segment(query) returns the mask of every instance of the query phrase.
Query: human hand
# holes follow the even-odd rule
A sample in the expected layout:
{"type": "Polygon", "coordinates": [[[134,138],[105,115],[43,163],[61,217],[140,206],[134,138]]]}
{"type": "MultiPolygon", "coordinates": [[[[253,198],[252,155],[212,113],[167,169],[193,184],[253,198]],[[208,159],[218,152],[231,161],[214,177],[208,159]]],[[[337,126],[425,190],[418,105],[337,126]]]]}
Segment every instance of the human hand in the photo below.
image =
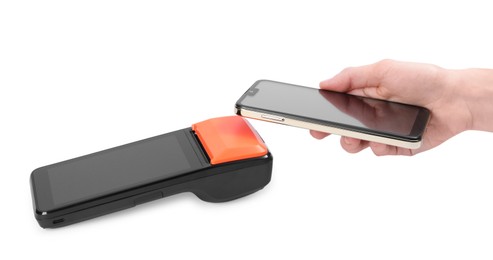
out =
{"type": "MultiPolygon", "coordinates": [[[[422,146],[418,149],[409,149],[346,137],[341,137],[341,145],[347,152],[356,153],[368,147],[377,155],[413,155],[433,148],[459,133],[472,128],[472,119],[468,104],[462,96],[458,86],[452,79],[458,78],[451,75],[452,71],[428,64],[401,62],[389,60],[385,60],[366,66],[347,68],[333,78],[320,82],[320,88],[340,92],[347,92],[355,95],[387,100],[416,105],[428,108],[431,112],[431,117],[422,140],[422,146]]],[[[311,130],[311,135],[320,140],[329,134],[311,130]]]]}

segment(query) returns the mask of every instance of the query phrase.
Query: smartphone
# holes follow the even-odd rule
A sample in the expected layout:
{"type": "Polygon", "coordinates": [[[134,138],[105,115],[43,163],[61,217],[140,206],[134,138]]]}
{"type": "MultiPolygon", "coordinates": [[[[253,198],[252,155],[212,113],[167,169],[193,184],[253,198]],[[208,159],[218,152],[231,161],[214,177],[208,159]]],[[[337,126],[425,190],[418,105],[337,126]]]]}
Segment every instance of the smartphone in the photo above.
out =
{"type": "Polygon", "coordinates": [[[309,129],[391,145],[406,148],[415,149],[420,147],[425,129],[431,113],[425,108],[417,106],[341,93],[268,80],[258,80],[238,100],[235,107],[235,113],[242,116],[276,123],[309,129]]]}
{"type": "Polygon", "coordinates": [[[245,119],[237,116],[210,119],[197,123],[190,127],[91,154],[39,168],[33,171],[30,178],[35,217],[42,228],[57,228],[175,194],[182,192],[191,192],[204,201],[213,202],[224,202],[247,195],[263,188],[270,181],[272,168],[272,157],[262,140],[245,119]]]}

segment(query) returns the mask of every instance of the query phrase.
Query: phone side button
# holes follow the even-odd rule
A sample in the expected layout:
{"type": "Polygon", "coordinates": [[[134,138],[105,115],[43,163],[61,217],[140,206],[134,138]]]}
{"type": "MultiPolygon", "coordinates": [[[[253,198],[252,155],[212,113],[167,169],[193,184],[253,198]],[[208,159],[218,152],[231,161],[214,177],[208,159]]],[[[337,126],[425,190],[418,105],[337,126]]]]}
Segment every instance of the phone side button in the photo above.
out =
{"type": "Polygon", "coordinates": [[[282,117],[271,115],[266,114],[262,114],[261,117],[264,119],[280,122],[284,122],[285,119],[282,117]]]}
{"type": "Polygon", "coordinates": [[[159,192],[153,192],[146,194],[142,195],[138,197],[134,200],[134,205],[137,205],[152,201],[158,199],[163,198],[163,196],[162,192],[158,191],[159,192]]]}

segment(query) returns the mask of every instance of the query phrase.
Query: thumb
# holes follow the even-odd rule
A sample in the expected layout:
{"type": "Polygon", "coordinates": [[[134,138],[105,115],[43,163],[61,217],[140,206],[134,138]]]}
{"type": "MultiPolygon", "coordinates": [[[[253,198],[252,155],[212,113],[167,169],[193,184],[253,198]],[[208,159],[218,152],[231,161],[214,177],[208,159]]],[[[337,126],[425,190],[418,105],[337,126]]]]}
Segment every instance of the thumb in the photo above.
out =
{"type": "Polygon", "coordinates": [[[339,92],[350,92],[358,89],[372,87],[378,87],[380,84],[383,75],[388,69],[392,61],[385,60],[374,64],[357,67],[350,67],[345,69],[338,74],[332,78],[320,82],[320,88],[339,92]]]}

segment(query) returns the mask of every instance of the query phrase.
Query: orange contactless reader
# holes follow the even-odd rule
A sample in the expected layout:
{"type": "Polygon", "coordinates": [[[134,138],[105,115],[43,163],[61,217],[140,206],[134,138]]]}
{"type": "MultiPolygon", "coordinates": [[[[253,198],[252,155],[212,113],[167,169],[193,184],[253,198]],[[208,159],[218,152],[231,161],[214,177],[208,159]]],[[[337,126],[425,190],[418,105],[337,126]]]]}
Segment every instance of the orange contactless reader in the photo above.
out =
{"type": "Polygon", "coordinates": [[[191,128],[187,128],[80,157],[39,168],[31,173],[31,185],[35,216],[41,227],[52,228],[64,226],[182,192],[192,192],[202,200],[212,202],[222,202],[239,198],[261,189],[270,182],[271,177],[273,158],[260,136],[244,118],[237,116],[231,116],[211,119],[194,124],[191,128]]]}

